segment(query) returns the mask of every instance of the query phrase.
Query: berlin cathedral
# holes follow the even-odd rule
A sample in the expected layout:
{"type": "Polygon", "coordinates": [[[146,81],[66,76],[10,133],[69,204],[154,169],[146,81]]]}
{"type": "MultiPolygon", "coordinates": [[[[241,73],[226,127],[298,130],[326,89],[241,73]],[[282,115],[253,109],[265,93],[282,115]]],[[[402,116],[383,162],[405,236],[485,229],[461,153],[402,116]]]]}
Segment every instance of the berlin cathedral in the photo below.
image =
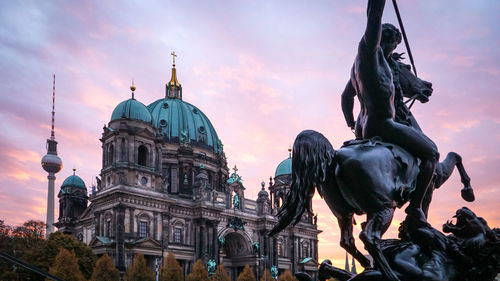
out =
{"type": "Polygon", "coordinates": [[[276,214],[290,186],[292,160],[290,156],[279,164],[267,187],[264,181],[255,200],[245,196],[245,188],[236,167],[229,170],[221,141],[207,116],[197,107],[184,101],[182,87],[177,78],[174,62],[170,81],[166,85],[165,96],[146,106],[134,98],[135,87],[131,86],[131,98],[119,103],[113,111],[109,123],[104,127],[100,140],[102,144],[102,168],[96,184],[89,195],[83,180],[75,174],[65,179],[58,194],[59,202],[59,217],[54,224],[60,231],[70,234],[90,246],[97,255],[107,253],[122,272],[132,264],[135,254],[143,253],[149,265],[154,268],[155,261],[170,252],[174,253],[186,275],[191,272],[195,261],[200,258],[206,265],[209,261],[224,265],[233,281],[247,263],[259,278],[265,270],[275,265],[280,273],[285,270],[307,272],[315,278],[317,274],[318,256],[318,230],[314,213],[305,213],[298,224],[285,230],[275,237],[266,236],[277,221],[276,214]]]}

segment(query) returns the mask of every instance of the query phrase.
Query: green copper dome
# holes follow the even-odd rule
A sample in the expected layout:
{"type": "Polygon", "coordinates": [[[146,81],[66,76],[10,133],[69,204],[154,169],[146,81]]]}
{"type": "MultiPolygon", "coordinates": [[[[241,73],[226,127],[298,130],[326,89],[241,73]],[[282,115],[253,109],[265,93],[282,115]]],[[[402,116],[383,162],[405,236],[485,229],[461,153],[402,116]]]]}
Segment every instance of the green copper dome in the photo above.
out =
{"type": "Polygon", "coordinates": [[[128,119],[133,119],[142,121],[150,123],[152,119],[150,113],[144,104],[138,101],[133,98],[126,100],[117,105],[113,111],[110,122],[111,121],[123,118],[128,119]]]}
{"type": "Polygon", "coordinates": [[[290,157],[284,160],[277,166],[275,174],[275,177],[282,175],[287,175],[292,173],[292,158],[290,157]]]}
{"type": "Polygon", "coordinates": [[[183,101],[177,98],[164,98],[158,100],[147,106],[147,109],[151,112],[152,120],[152,125],[164,136],[165,140],[170,142],[189,143],[193,145],[213,150],[217,154],[222,154],[222,144],[213,126],[205,114],[196,107],[189,103],[183,101]]]}
{"type": "Polygon", "coordinates": [[[86,190],[86,187],[84,182],[80,177],[75,175],[71,175],[65,179],[61,186],[61,190],[62,189],[65,187],[74,187],[81,188],[86,190]]]}

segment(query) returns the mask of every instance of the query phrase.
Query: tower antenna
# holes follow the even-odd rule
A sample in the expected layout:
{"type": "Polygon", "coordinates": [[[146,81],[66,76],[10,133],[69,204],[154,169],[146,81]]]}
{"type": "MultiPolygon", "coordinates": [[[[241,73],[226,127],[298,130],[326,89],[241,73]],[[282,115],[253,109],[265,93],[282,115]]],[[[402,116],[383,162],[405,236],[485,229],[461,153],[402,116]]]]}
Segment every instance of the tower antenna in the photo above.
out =
{"type": "Polygon", "coordinates": [[[53,140],[55,137],[55,132],[54,128],[55,120],[55,74],[53,74],[53,86],[52,101],[52,105],[51,122],[51,139],[53,140]]]}

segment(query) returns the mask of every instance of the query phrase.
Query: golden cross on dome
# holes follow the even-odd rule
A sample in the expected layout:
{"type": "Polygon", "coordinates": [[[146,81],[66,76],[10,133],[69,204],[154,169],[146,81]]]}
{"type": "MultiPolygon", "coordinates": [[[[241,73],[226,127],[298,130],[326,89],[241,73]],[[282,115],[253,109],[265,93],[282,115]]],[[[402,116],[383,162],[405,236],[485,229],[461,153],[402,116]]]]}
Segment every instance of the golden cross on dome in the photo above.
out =
{"type": "Polygon", "coordinates": [[[176,55],[174,50],[171,54],[173,57],[173,65],[175,68],[175,57],[177,57],[177,53],[176,55]]]}
{"type": "Polygon", "coordinates": [[[236,174],[238,170],[238,169],[236,165],[235,165],[233,169],[236,174]]]}

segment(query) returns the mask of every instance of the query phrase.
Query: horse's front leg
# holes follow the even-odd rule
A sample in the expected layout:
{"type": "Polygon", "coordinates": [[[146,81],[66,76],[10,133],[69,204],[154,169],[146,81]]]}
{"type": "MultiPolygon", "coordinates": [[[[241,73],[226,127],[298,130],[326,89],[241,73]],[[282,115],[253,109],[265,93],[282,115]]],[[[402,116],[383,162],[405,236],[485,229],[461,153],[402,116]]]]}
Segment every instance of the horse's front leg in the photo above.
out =
{"type": "Polygon", "coordinates": [[[387,208],[380,211],[371,213],[367,213],[367,220],[364,228],[360,235],[360,239],[364,242],[365,248],[372,257],[377,268],[389,281],[400,281],[390,267],[387,260],[383,254],[380,247],[380,241],[382,236],[389,227],[393,217],[394,212],[394,208],[387,208]]]}
{"type": "Polygon", "coordinates": [[[366,269],[371,268],[371,264],[369,260],[356,248],[354,239],[353,234],[353,213],[350,213],[346,215],[337,215],[337,218],[341,233],[340,246],[346,250],[350,254],[366,269]]]}

